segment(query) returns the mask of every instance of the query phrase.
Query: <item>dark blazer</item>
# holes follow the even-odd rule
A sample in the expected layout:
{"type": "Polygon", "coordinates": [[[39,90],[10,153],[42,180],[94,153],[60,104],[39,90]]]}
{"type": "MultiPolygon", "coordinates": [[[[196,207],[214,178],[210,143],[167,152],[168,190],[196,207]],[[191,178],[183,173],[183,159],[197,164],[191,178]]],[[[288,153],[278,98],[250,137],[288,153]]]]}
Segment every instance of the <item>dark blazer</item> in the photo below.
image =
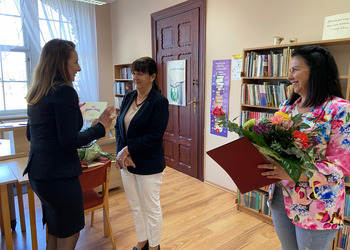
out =
{"type": "Polygon", "coordinates": [[[131,173],[144,175],[148,175],[162,172],[165,167],[165,163],[163,143],[163,136],[167,126],[169,117],[168,100],[156,90],[152,88],[145,101],[133,118],[130,123],[127,133],[125,133],[124,120],[125,115],[135,98],[137,93],[136,90],[130,92],[125,95],[122,102],[120,111],[117,118],[115,128],[115,132],[117,147],[117,153],[127,145],[131,157],[137,168],[128,167],[128,169],[131,173]]]}
{"type": "Polygon", "coordinates": [[[80,133],[83,124],[83,120],[79,105],[79,101],[78,96],[74,88],[68,85],[60,85],[49,91],[49,93],[45,96],[35,105],[28,105],[28,112],[27,138],[30,142],[30,149],[28,163],[26,168],[24,174],[28,173],[30,178],[38,180],[54,180],[79,176],[82,172],[82,167],[77,153],[77,149],[95,139],[102,138],[105,134],[105,127],[100,123],[80,133]]]}

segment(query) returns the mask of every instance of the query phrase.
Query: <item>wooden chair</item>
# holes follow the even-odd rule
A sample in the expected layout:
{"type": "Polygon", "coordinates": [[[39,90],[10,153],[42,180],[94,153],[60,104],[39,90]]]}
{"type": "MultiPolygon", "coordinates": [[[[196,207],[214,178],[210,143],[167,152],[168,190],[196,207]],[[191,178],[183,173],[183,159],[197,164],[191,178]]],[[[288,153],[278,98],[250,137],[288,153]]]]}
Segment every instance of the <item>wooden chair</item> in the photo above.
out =
{"type": "Polygon", "coordinates": [[[108,201],[109,193],[109,181],[111,165],[111,161],[110,160],[105,163],[99,166],[94,167],[89,169],[83,170],[83,174],[79,176],[80,181],[83,193],[84,207],[84,213],[86,214],[91,212],[91,226],[93,226],[94,214],[95,210],[103,208],[104,228],[104,236],[106,237],[110,236],[111,242],[112,240],[113,249],[116,249],[116,246],[109,217],[109,205],[108,201]],[[93,189],[100,186],[102,185],[102,193],[100,194],[93,189]]]}

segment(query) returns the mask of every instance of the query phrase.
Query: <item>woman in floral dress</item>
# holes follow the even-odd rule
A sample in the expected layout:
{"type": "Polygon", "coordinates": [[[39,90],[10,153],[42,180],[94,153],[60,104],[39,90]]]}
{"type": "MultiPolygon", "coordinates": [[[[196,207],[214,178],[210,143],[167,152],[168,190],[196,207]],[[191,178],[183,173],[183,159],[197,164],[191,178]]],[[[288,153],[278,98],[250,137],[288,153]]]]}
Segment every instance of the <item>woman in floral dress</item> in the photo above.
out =
{"type": "Polygon", "coordinates": [[[288,80],[292,83],[294,92],[291,98],[282,104],[279,111],[294,115],[303,113],[303,122],[308,124],[312,128],[316,128],[320,131],[317,139],[313,142],[319,153],[323,152],[326,160],[319,159],[314,163],[318,170],[313,172],[313,176],[310,180],[306,175],[302,175],[296,184],[281,167],[270,164],[258,165],[259,168],[270,169],[261,174],[270,178],[276,178],[282,180],[279,184],[271,186],[269,192],[269,202],[274,226],[281,243],[283,250],[307,249],[312,250],[328,249],[338,230],[343,227],[345,200],[345,192],[344,177],[350,175],[350,102],[344,99],[341,90],[336,63],[329,51],[321,46],[308,45],[297,47],[292,53],[288,80]]]}

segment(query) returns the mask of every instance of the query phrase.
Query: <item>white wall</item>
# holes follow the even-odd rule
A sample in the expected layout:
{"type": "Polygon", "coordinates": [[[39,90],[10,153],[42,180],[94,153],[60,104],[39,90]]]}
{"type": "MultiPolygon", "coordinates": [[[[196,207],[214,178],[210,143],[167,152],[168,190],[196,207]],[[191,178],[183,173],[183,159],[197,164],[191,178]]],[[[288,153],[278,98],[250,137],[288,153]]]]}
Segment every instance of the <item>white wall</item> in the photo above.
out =
{"type": "Polygon", "coordinates": [[[114,105],[114,101],[113,84],[114,80],[113,73],[112,48],[111,28],[110,9],[109,4],[104,5],[95,7],[96,21],[97,46],[98,54],[98,61],[99,83],[99,101],[107,101],[109,105],[114,105]]]}
{"type": "MultiPolygon", "coordinates": [[[[278,0],[252,0],[248,1],[234,0],[207,0],[206,57],[206,67],[205,74],[206,86],[205,91],[206,95],[205,112],[205,151],[215,148],[236,138],[233,134],[229,134],[228,138],[224,138],[210,134],[210,89],[212,65],[212,60],[225,59],[230,59],[232,54],[241,54],[244,47],[245,48],[273,45],[273,37],[277,35],[286,37],[282,43],[287,43],[290,37],[297,37],[299,42],[322,40],[323,22],[326,16],[350,12],[350,0],[331,1],[327,0],[278,0]]],[[[112,64],[129,63],[139,57],[152,54],[151,43],[151,14],[184,1],[181,0],[118,0],[110,4],[112,47],[112,64]]],[[[213,161],[205,155],[205,180],[227,189],[236,190],[236,186],[224,171],[213,161]]],[[[240,81],[232,81],[230,88],[230,99],[229,114],[231,118],[238,116],[240,107],[239,103],[240,81]]],[[[111,67],[103,62],[101,67],[111,67]]],[[[100,50],[108,49],[108,53],[111,53],[108,47],[100,50]]],[[[110,92],[113,86],[108,85],[110,92]]]]}

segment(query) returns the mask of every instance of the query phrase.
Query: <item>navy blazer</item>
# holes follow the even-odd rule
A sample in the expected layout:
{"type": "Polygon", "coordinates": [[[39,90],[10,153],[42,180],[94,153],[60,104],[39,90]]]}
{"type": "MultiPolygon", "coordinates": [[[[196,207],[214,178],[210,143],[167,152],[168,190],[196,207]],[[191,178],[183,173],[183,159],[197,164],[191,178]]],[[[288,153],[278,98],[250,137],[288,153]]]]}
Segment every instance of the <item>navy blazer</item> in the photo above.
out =
{"type": "Polygon", "coordinates": [[[165,163],[163,141],[163,137],[169,120],[168,100],[156,90],[152,88],[145,101],[130,122],[127,133],[125,133],[124,120],[125,114],[129,109],[137,94],[136,90],[130,92],[125,95],[122,102],[120,111],[116,120],[115,132],[117,147],[117,153],[126,146],[128,146],[128,150],[132,159],[136,166],[136,168],[128,167],[128,169],[131,173],[143,175],[147,175],[159,173],[163,171],[165,167],[165,163]]]}
{"type": "Polygon", "coordinates": [[[28,173],[29,178],[37,180],[54,180],[79,176],[82,172],[82,167],[77,152],[77,148],[87,144],[93,140],[105,136],[105,127],[100,123],[80,133],[83,124],[83,120],[79,105],[79,101],[78,96],[74,88],[68,85],[61,85],[55,86],[55,90],[51,89],[48,94],[41,99],[36,105],[28,105],[28,115],[27,138],[30,142],[30,149],[28,163],[26,168],[23,174],[28,173]]]}

